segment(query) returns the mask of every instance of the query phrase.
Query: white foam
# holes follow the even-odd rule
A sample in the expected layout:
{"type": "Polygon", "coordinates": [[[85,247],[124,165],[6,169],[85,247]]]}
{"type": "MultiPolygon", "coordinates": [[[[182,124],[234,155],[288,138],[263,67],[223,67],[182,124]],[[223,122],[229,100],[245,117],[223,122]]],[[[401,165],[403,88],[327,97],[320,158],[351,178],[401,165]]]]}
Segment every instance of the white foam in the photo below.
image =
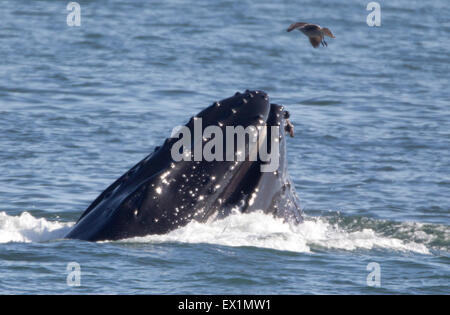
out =
{"type": "Polygon", "coordinates": [[[423,244],[412,242],[406,242],[399,239],[379,235],[372,229],[363,228],[359,231],[347,231],[335,224],[331,224],[323,218],[317,217],[306,217],[304,224],[294,225],[284,223],[282,219],[275,218],[262,212],[254,212],[249,214],[235,213],[223,219],[205,224],[195,222],[164,235],[153,235],[125,240],[127,242],[150,242],[155,243],[174,242],[197,243],[206,243],[230,246],[250,246],[298,252],[311,252],[311,247],[344,250],[370,249],[379,248],[407,252],[415,252],[423,254],[430,254],[429,249],[423,244]]]}
{"type": "MultiPolygon", "coordinates": [[[[420,223],[401,223],[395,231],[408,235],[402,239],[391,236],[382,235],[372,229],[363,227],[359,230],[346,230],[345,226],[330,223],[327,218],[317,217],[306,217],[304,223],[297,225],[288,224],[279,219],[261,212],[256,212],[245,214],[236,212],[226,218],[203,224],[194,221],[185,226],[164,235],[153,235],[128,239],[120,242],[138,242],[159,243],[172,242],[195,243],[205,243],[229,246],[248,246],[309,253],[314,249],[330,249],[351,251],[361,249],[368,250],[378,248],[406,252],[415,252],[423,254],[430,254],[430,250],[426,245],[436,238],[425,231],[420,223]]],[[[33,217],[30,213],[24,212],[18,216],[10,216],[4,212],[0,212],[0,243],[15,242],[42,242],[61,238],[68,233],[74,222],[66,223],[33,217]]],[[[448,239],[448,232],[444,237],[448,239]]]]}
{"type": "Polygon", "coordinates": [[[73,223],[60,223],[62,222],[49,221],[44,218],[37,219],[27,212],[23,212],[18,216],[11,216],[4,212],[0,212],[0,243],[17,242],[41,242],[61,238],[69,231],[73,223]]]}

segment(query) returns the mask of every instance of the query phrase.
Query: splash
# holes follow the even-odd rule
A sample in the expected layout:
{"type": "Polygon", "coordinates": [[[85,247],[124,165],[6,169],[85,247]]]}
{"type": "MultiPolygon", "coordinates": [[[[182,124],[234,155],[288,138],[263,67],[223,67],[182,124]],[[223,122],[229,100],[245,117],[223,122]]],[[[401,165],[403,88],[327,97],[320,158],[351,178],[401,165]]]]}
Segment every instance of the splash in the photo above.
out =
{"type": "MultiPolygon", "coordinates": [[[[152,235],[127,239],[118,242],[161,243],[173,242],[188,243],[204,243],[228,246],[247,246],[305,253],[309,253],[319,250],[342,250],[347,251],[381,249],[404,252],[413,252],[421,254],[429,254],[435,250],[449,252],[450,232],[448,226],[413,222],[393,222],[362,217],[358,218],[336,215],[328,217],[306,217],[304,223],[296,225],[286,223],[281,219],[260,212],[242,213],[237,211],[226,218],[207,223],[199,223],[194,221],[183,227],[164,235],[152,235]]],[[[74,222],[68,223],[48,220],[44,218],[35,218],[29,212],[24,212],[18,216],[10,216],[4,212],[0,212],[0,243],[17,242],[43,242],[62,238],[68,233],[74,222]]]]}
{"type": "Polygon", "coordinates": [[[10,216],[4,212],[0,212],[0,243],[17,242],[41,242],[61,238],[68,232],[73,223],[60,223],[62,222],[49,221],[44,218],[37,219],[27,212],[23,212],[18,216],[10,216]]]}
{"type": "Polygon", "coordinates": [[[191,222],[186,226],[164,235],[153,235],[128,239],[124,242],[151,242],[155,243],[174,242],[218,244],[228,246],[249,246],[308,253],[314,250],[330,249],[351,251],[361,249],[371,250],[377,248],[405,252],[414,252],[422,254],[430,254],[430,250],[425,244],[383,235],[370,228],[361,226],[359,230],[348,230],[337,223],[332,223],[328,218],[314,217],[306,217],[304,224],[294,225],[284,223],[282,219],[275,218],[262,212],[254,212],[249,214],[235,213],[223,219],[206,224],[191,222]]]}

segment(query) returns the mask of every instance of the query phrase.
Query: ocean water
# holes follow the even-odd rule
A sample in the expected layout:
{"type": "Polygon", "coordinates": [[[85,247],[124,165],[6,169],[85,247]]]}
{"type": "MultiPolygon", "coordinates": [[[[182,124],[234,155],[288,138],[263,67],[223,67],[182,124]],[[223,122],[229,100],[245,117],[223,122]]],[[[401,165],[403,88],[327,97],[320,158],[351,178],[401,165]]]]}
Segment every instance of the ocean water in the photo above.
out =
{"type": "Polygon", "coordinates": [[[381,27],[369,27],[366,22],[368,1],[180,1],[78,1],[81,7],[81,27],[68,27],[66,1],[1,0],[0,7],[0,294],[90,294],[177,293],[202,294],[450,294],[450,102],[449,81],[450,39],[450,10],[447,1],[381,0],[381,27]],[[169,136],[173,126],[182,124],[210,103],[246,89],[261,89],[268,93],[272,102],[285,105],[291,114],[296,136],[288,139],[289,171],[305,212],[305,222],[297,227],[261,213],[238,214],[207,224],[193,223],[165,235],[149,236],[113,242],[94,243],[62,239],[81,214],[100,192],[169,136]],[[337,38],[328,40],[328,48],[313,49],[302,33],[284,31],[291,22],[304,20],[329,27],[337,38]],[[71,286],[70,275],[69,262],[80,264],[80,286],[71,286]]]}

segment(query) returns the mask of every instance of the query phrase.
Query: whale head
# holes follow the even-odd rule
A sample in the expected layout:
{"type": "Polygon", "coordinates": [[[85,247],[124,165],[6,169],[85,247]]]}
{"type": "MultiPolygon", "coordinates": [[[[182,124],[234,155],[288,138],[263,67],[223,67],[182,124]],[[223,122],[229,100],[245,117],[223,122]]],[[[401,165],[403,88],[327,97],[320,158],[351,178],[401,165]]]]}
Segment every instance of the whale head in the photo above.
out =
{"type": "Polygon", "coordinates": [[[194,221],[205,222],[228,215],[234,209],[244,212],[259,210],[297,222],[302,220],[298,199],[287,173],[285,138],[286,113],[283,107],[270,103],[268,95],[262,91],[248,91],[237,93],[233,96],[214,103],[190,119],[186,125],[175,128],[176,132],[161,145],[112,184],[87,208],[73,228],[66,237],[91,241],[106,240],[114,240],[152,234],[163,234],[194,221]]]}

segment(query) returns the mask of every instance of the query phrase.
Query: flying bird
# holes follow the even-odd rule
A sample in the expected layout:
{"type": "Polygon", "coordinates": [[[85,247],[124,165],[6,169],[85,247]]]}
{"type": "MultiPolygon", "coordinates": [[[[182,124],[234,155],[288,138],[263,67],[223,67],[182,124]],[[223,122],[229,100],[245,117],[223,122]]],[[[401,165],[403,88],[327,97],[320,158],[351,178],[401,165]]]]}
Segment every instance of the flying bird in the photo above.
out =
{"type": "Polygon", "coordinates": [[[308,37],[312,46],[316,48],[321,44],[323,46],[327,46],[327,42],[324,40],[324,36],[329,36],[327,37],[336,38],[328,28],[322,28],[321,26],[314,24],[302,22],[298,22],[290,25],[286,32],[290,32],[296,28],[308,37]]]}

